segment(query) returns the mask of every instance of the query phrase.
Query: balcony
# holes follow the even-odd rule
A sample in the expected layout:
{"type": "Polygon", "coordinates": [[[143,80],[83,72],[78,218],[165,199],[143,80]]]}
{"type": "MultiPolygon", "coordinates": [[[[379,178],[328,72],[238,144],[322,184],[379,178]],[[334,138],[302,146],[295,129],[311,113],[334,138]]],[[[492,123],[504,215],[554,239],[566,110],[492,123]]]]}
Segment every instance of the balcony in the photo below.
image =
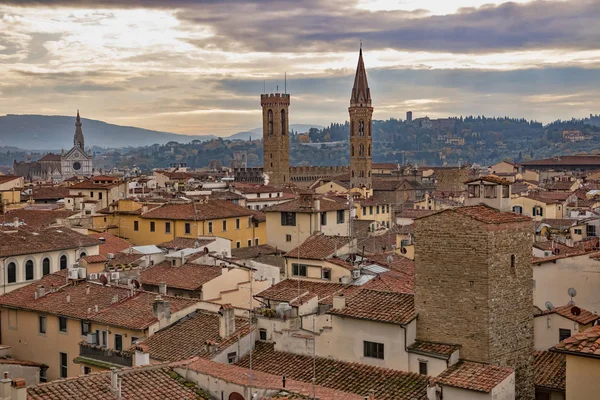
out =
{"type": "Polygon", "coordinates": [[[117,366],[129,367],[133,366],[133,356],[131,352],[125,351],[119,351],[98,345],[90,344],[86,342],[80,342],[79,345],[80,349],[79,360],[80,363],[88,363],[88,360],[95,363],[102,364],[106,364],[106,367],[117,366]]]}

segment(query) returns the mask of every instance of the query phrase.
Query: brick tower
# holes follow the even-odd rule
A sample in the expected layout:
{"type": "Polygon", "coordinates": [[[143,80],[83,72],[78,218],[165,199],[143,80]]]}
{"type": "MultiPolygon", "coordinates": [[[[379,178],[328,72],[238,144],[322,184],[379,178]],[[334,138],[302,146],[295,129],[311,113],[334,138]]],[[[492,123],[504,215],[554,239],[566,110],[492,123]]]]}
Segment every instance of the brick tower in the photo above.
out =
{"type": "Polygon", "coordinates": [[[350,175],[351,187],[361,187],[372,188],[371,168],[372,166],[372,118],[373,108],[371,105],[371,99],[370,90],[368,85],[366,71],[363,60],[361,46],[354,84],[352,91],[349,110],[350,120],[350,175]]]}
{"type": "Polygon", "coordinates": [[[507,212],[501,212],[485,205],[475,205],[447,210],[415,220],[415,306],[418,314],[417,329],[417,340],[461,344],[460,355],[462,359],[509,367],[515,370],[517,399],[534,400],[533,354],[534,350],[532,305],[533,297],[532,247],[533,237],[531,218],[507,212]]]}
{"type": "Polygon", "coordinates": [[[290,94],[285,94],[276,93],[274,94],[265,94],[261,95],[261,103],[263,114],[264,169],[265,176],[265,184],[277,186],[282,186],[290,183],[289,150],[288,110],[290,103],[290,94]]]}

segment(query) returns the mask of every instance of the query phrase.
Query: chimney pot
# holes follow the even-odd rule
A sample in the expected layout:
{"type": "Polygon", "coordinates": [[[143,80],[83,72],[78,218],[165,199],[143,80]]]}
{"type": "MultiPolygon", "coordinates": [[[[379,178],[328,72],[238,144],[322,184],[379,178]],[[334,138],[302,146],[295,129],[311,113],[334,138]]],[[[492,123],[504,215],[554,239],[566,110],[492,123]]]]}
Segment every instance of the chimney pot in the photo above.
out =
{"type": "Polygon", "coordinates": [[[88,285],[86,285],[86,287],[85,291],[86,295],[89,295],[90,293],[90,286],[88,285]]]}
{"type": "Polygon", "coordinates": [[[69,303],[71,302],[71,295],[69,294],[67,294],[66,298],[66,302],[69,303]]]}
{"type": "Polygon", "coordinates": [[[97,312],[99,311],[99,306],[97,305],[94,306],[94,311],[97,312]]]}
{"type": "Polygon", "coordinates": [[[344,295],[342,294],[338,295],[335,295],[333,298],[333,309],[340,310],[345,308],[346,306],[346,299],[344,295]]]}
{"type": "Polygon", "coordinates": [[[224,339],[233,335],[236,329],[235,324],[235,316],[234,307],[230,304],[225,304],[220,307],[219,313],[219,336],[224,339]]]}

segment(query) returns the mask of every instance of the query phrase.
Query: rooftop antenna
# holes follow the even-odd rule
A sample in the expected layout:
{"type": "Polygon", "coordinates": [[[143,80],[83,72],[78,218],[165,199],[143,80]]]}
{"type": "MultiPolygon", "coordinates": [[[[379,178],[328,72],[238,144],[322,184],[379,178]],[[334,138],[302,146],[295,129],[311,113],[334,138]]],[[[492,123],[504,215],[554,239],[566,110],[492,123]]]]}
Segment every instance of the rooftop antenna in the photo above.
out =
{"type": "Polygon", "coordinates": [[[568,294],[570,297],[571,298],[569,302],[568,301],[568,305],[574,306],[575,304],[573,298],[576,297],[577,292],[575,288],[569,288],[568,290],[568,294]]]}
{"type": "Polygon", "coordinates": [[[287,74],[288,73],[284,72],[284,94],[287,94],[287,74]]]}
{"type": "Polygon", "coordinates": [[[266,93],[266,80],[264,80],[263,91],[263,93],[266,93]]]}

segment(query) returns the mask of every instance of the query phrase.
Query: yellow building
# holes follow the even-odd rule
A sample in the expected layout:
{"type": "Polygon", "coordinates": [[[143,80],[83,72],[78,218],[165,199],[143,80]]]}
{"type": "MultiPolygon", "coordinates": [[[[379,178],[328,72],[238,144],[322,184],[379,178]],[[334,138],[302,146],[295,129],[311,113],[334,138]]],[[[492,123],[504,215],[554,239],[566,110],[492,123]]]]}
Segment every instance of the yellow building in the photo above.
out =
{"type": "Polygon", "coordinates": [[[90,179],[82,182],[76,183],[68,187],[69,195],[65,197],[65,209],[72,210],[79,210],[83,208],[85,204],[89,204],[84,208],[89,209],[90,204],[93,209],[98,210],[104,208],[116,201],[123,198],[127,192],[127,184],[113,177],[107,176],[95,176],[90,179]]]}
{"type": "Polygon", "coordinates": [[[24,188],[24,178],[19,176],[9,175],[0,175],[0,210],[2,210],[4,206],[10,207],[19,204],[21,200],[21,192],[24,188]]]}
{"type": "Polygon", "coordinates": [[[47,375],[41,377],[41,381],[70,377],[112,367],[132,366],[133,362],[130,354],[126,352],[137,339],[150,336],[158,330],[173,323],[199,306],[197,300],[169,297],[157,300],[155,294],[142,291],[133,291],[127,288],[88,283],[83,280],[68,280],[65,286],[66,271],[44,276],[39,283],[26,286],[0,297],[0,310],[2,343],[12,347],[12,356],[18,359],[48,364],[47,375]]]}
{"type": "Polygon", "coordinates": [[[514,212],[518,214],[523,214],[532,217],[535,221],[540,221],[546,218],[558,219],[567,217],[566,203],[567,204],[569,195],[566,193],[559,193],[540,192],[536,193],[532,193],[526,196],[518,196],[510,199],[511,209],[514,212]]]}
{"type": "Polygon", "coordinates": [[[370,231],[372,232],[380,230],[390,229],[393,223],[393,217],[391,204],[376,200],[372,198],[362,198],[354,200],[355,216],[357,220],[369,220],[374,222],[371,224],[370,231]]]}
{"type": "Polygon", "coordinates": [[[193,238],[211,236],[223,237],[232,241],[232,247],[238,248],[254,246],[266,243],[266,223],[263,214],[232,203],[225,200],[206,200],[198,202],[174,203],[168,203],[152,208],[131,200],[121,200],[101,211],[93,217],[93,231],[107,231],[125,239],[135,245],[157,244],[170,241],[178,237],[186,237],[193,238]]]}

